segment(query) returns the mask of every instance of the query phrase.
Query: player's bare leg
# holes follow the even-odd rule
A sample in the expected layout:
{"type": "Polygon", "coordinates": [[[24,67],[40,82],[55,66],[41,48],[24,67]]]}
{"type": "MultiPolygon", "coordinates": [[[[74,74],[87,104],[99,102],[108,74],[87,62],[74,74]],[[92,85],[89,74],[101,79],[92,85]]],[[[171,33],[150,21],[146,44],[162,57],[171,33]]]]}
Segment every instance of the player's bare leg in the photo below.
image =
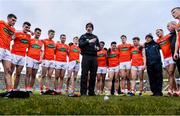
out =
{"type": "Polygon", "coordinates": [[[101,88],[101,92],[99,93],[103,94],[105,85],[105,80],[106,74],[102,74],[102,78],[100,86],[101,88]]]}
{"type": "Polygon", "coordinates": [[[43,87],[45,84],[45,79],[47,72],[48,68],[46,67],[42,67],[42,71],[40,83],[40,91],[42,92],[43,91],[43,87]]]}
{"type": "Polygon", "coordinates": [[[119,83],[120,85],[119,80],[120,82],[119,78],[120,80],[119,76],[119,72],[115,72],[114,77],[115,75],[115,91],[114,95],[118,95],[119,83]]]}
{"type": "Polygon", "coordinates": [[[23,67],[24,66],[17,65],[16,68],[16,72],[14,84],[14,89],[18,89],[16,88],[18,87],[21,74],[23,67]]]}
{"type": "Polygon", "coordinates": [[[138,94],[141,96],[143,91],[144,83],[143,84],[144,76],[144,70],[140,70],[138,74],[138,76],[140,80],[139,86],[140,84],[139,89],[140,93],[138,94]]]}
{"type": "Polygon", "coordinates": [[[71,79],[73,71],[72,70],[68,70],[67,78],[66,85],[66,91],[68,94],[69,90],[70,80],[73,80],[71,79]]]}
{"type": "Polygon", "coordinates": [[[112,82],[113,78],[114,78],[115,74],[114,72],[109,72],[108,75],[109,78],[108,83],[108,90],[106,94],[109,95],[111,95],[112,82]]]}
{"type": "Polygon", "coordinates": [[[71,82],[72,84],[72,91],[74,94],[75,91],[76,81],[78,73],[77,71],[74,71],[71,81],[73,82],[71,82]]]}
{"type": "Polygon", "coordinates": [[[137,74],[137,70],[131,70],[131,91],[134,95],[135,94],[135,90],[136,82],[137,74]]]}
{"type": "Polygon", "coordinates": [[[30,89],[32,90],[35,82],[36,76],[38,69],[32,69],[32,74],[30,82],[30,89]]]}
{"type": "Polygon", "coordinates": [[[6,85],[6,89],[7,91],[11,91],[13,88],[12,83],[11,70],[11,62],[6,60],[2,60],[2,64],[4,69],[4,76],[6,85]]]}
{"type": "Polygon", "coordinates": [[[101,77],[102,77],[100,73],[98,73],[97,76],[96,88],[97,94],[101,94],[100,93],[101,88],[100,90],[101,86],[100,88],[101,84],[100,86],[101,83],[101,77]]]}
{"type": "Polygon", "coordinates": [[[64,79],[65,73],[66,70],[62,69],[61,68],[60,75],[60,79],[59,86],[59,90],[62,91],[64,79]]]}
{"type": "Polygon", "coordinates": [[[46,90],[49,90],[50,89],[50,85],[52,76],[54,69],[55,68],[49,68],[51,67],[48,68],[47,77],[46,86],[46,90]]]}

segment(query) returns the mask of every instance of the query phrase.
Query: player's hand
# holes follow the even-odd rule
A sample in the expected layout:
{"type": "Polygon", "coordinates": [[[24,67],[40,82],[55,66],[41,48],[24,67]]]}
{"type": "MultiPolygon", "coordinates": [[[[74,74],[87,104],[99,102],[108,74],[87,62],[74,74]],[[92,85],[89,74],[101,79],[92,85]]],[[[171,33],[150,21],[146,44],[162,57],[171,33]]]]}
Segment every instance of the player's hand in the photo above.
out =
{"type": "Polygon", "coordinates": [[[89,39],[89,43],[96,43],[94,42],[98,39],[94,38],[90,40],[89,39]]]}
{"type": "Polygon", "coordinates": [[[42,63],[42,60],[41,60],[37,63],[40,64],[42,63]]]}
{"type": "Polygon", "coordinates": [[[178,58],[178,53],[174,53],[174,59],[177,60],[178,58]]]}
{"type": "Polygon", "coordinates": [[[100,50],[100,49],[97,45],[96,48],[97,51],[100,50]]]}
{"type": "Polygon", "coordinates": [[[29,31],[32,37],[34,35],[33,31],[29,30],[29,31]]]}
{"type": "Polygon", "coordinates": [[[144,65],[142,69],[145,70],[146,69],[146,65],[144,65]]]}
{"type": "Polygon", "coordinates": [[[14,40],[16,37],[14,33],[12,36],[12,40],[14,40]]]}

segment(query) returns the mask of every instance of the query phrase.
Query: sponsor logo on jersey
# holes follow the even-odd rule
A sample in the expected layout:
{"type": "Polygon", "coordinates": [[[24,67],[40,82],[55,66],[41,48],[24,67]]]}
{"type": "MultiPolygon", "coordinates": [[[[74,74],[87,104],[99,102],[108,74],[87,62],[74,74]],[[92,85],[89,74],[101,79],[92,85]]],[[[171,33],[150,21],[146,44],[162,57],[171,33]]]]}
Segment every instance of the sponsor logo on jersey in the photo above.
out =
{"type": "Polygon", "coordinates": [[[128,51],[130,49],[126,47],[119,49],[122,51],[128,51]]]}
{"type": "Polygon", "coordinates": [[[78,49],[74,48],[73,47],[72,51],[78,53],[80,51],[78,49]]]}
{"type": "Polygon", "coordinates": [[[50,48],[54,48],[56,47],[52,44],[48,44],[47,47],[50,48]]]}
{"type": "Polygon", "coordinates": [[[28,44],[29,41],[25,39],[21,39],[20,42],[26,44],[28,44]]]}
{"type": "Polygon", "coordinates": [[[109,56],[110,58],[114,58],[118,56],[117,54],[110,54],[109,56]]]}
{"type": "Polygon", "coordinates": [[[11,36],[15,33],[14,32],[6,28],[3,28],[4,32],[11,36]]]}
{"type": "Polygon", "coordinates": [[[132,54],[138,54],[138,52],[139,51],[136,50],[132,51],[132,54]]]}
{"type": "Polygon", "coordinates": [[[160,46],[162,46],[168,43],[168,40],[167,40],[160,42],[160,46]]]}
{"type": "Polygon", "coordinates": [[[32,48],[38,49],[42,48],[37,44],[32,44],[32,48]]]}
{"type": "Polygon", "coordinates": [[[57,50],[64,52],[66,52],[66,48],[60,48],[57,50]]]}

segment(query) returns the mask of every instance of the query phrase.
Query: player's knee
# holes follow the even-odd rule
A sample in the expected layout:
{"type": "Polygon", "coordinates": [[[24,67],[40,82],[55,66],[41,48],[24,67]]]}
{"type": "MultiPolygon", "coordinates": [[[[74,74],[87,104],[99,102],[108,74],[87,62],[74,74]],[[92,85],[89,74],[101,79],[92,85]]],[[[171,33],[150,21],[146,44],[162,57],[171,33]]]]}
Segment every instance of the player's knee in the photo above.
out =
{"type": "Polygon", "coordinates": [[[116,77],[115,82],[119,82],[119,79],[117,78],[116,77]]]}
{"type": "Polygon", "coordinates": [[[4,73],[6,74],[4,75],[9,74],[11,75],[12,73],[11,68],[5,68],[4,73]]]}
{"type": "Polygon", "coordinates": [[[140,78],[141,83],[144,79],[142,78],[140,78]]]}
{"type": "Polygon", "coordinates": [[[68,73],[67,78],[71,78],[71,74],[70,76],[68,73]]]}
{"type": "Polygon", "coordinates": [[[45,77],[45,75],[41,75],[40,77],[44,79],[45,77]]]}
{"type": "Polygon", "coordinates": [[[55,80],[58,80],[59,79],[58,75],[56,78],[55,76],[55,80]]]}
{"type": "Polygon", "coordinates": [[[97,82],[100,82],[100,78],[97,78],[97,82]]]}
{"type": "Polygon", "coordinates": [[[123,76],[121,76],[121,80],[125,80],[125,77],[123,76]]]}
{"type": "Polygon", "coordinates": [[[110,77],[109,76],[109,81],[112,81],[114,79],[110,77]]]}
{"type": "Polygon", "coordinates": [[[174,75],[174,71],[169,71],[169,74],[172,78],[174,75]]]}
{"type": "Polygon", "coordinates": [[[64,76],[62,76],[61,75],[60,80],[63,80],[64,78],[64,76]]]}
{"type": "Polygon", "coordinates": [[[47,75],[48,78],[51,78],[51,75],[47,75]]]}
{"type": "Polygon", "coordinates": [[[27,73],[26,76],[28,78],[30,78],[31,74],[29,73],[27,73]]]}
{"type": "Polygon", "coordinates": [[[16,78],[20,78],[20,73],[17,73],[16,76],[16,78]]]}

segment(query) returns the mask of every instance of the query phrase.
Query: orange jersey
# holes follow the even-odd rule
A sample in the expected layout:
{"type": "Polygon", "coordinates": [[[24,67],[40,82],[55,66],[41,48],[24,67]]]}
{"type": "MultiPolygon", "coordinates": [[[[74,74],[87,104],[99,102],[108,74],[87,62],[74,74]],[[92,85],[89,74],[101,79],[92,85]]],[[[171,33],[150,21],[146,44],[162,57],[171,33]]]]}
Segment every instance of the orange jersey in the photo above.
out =
{"type": "Polygon", "coordinates": [[[106,66],[107,61],[106,63],[107,57],[107,51],[103,49],[97,52],[97,57],[98,67],[106,67],[107,65],[106,66]]]}
{"type": "Polygon", "coordinates": [[[164,58],[167,58],[172,56],[171,50],[170,41],[169,42],[170,35],[169,34],[161,38],[159,38],[157,39],[157,43],[160,45],[164,58]]]}
{"type": "Polygon", "coordinates": [[[45,39],[44,41],[43,39],[44,47],[44,55],[43,59],[48,60],[54,60],[55,50],[55,42],[54,41],[49,39],[45,39]]]}
{"type": "Polygon", "coordinates": [[[31,39],[29,43],[28,51],[27,56],[28,56],[39,61],[40,59],[41,51],[42,45],[43,47],[43,42],[40,40],[35,39],[31,39]]]}
{"type": "Polygon", "coordinates": [[[180,49],[180,21],[177,25],[176,29],[178,33],[178,46],[180,49]]]}
{"type": "Polygon", "coordinates": [[[15,30],[12,26],[9,26],[8,24],[1,20],[0,23],[0,48],[4,48],[5,49],[10,50],[10,43],[12,39],[13,34],[14,36],[15,30]]]}
{"type": "Polygon", "coordinates": [[[21,32],[16,32],[15,35],[14,44],[12,46],[12,50],[11,51],[12,53],[17,55],[24,56],[26,55],[26,50],[28,47],[31,36],[28,34],[21,32]]]}
{"type": "Polygon", "coordinates": [[[140,66],[144,65],[143,57],[142,52],[143,51],[138,49],[140,48],[134,46],[131,50],[131,59],[132,57],[131,65],[134,66],[140,66]]]}
{"type": "Polygon", "coordinates": [[[74,45],[69,46],[69,61],[71,61],[78,60],[79,62],[80,52],[80,48],[76,45],[72,44],[74,45]]]}
{"type": "Polygon", "coordinates": [[[131,48],[132,48],[131,44],[120,44],[119,46],[118,44],[119,54],[119,62],[126,62],[131,61],[131,48]]]}
{"type": "Polygon", "coordinates": [[[55,50],[56,56],[56,61],[65,62],[67,62],[67,57],[69,48],[68,45],[60,43],[61,42],[57,42],[56,45],[56,52],[55,50]]]}
{"type": "Polygon", "coordinates": [[[108,66],[111,67],[115,67],[119,65],[119,50],[118,49],[116,50],[111,50],[110,54],[108,56],[108,66]]]}

